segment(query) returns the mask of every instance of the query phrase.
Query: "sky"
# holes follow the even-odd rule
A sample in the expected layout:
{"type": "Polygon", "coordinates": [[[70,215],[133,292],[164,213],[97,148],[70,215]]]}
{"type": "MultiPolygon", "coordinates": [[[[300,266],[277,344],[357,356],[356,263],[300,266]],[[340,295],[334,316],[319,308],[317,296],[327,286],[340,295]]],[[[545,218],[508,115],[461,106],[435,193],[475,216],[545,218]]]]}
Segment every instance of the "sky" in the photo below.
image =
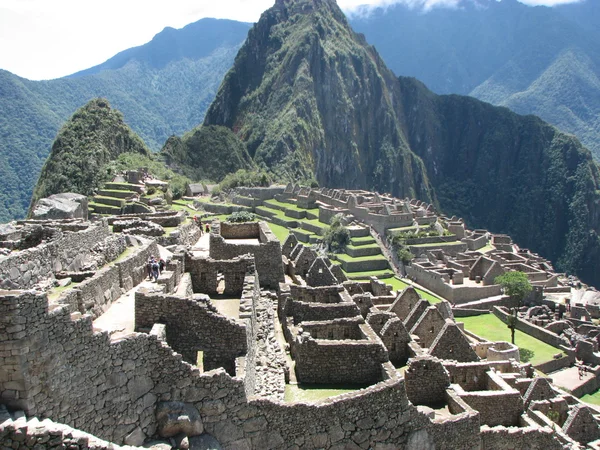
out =
{"type": "MultiPolygon", "coordinates": [[[[0,68],[32,80],[51,79],[65,76],[101,63],[123,50],[146,43],[166,26],[179,28],[205,17],[224,18],[248,22],[256,22],[262,12],[274,4],[274,0],[0,0],[0,68]]],[[[340,7],[348,14],[361,5],[382,6],[400,2],[412,4],[425,9],[437,6],[453,6],[460,0],[337,0],[340,7]]],[[[575,2],[579,0],[519,0],[530,5],[552,5],[575,2]]]]}

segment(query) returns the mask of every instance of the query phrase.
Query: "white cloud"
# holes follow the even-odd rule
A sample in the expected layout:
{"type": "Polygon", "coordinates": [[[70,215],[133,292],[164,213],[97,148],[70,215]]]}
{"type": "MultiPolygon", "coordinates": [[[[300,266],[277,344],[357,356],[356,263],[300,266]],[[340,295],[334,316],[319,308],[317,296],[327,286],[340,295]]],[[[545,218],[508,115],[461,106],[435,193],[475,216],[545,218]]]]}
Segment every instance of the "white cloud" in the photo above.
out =
{"type": "MultiPolygon", "coordinates": [[[[179,28],[205,17],[225,18],[250,22],[256,22],[263,11],[273,5],[273,0],[47,0],[0,0],[0,68],[30,79],[48,79],[63,76],[99,64],[122,50],[147,42],[157,33],[167,26],[179,28]]],[[[384,6],[400,2],[411,4],[428,9],[434,6],[453,6],[460,0],[338,0],[341,7],[348,12],[354,11],[361,5],[384,6]]],[[[531,5],[544,4],[549,5],[572,2],[578,0],[520,0],[531,5]]]]}

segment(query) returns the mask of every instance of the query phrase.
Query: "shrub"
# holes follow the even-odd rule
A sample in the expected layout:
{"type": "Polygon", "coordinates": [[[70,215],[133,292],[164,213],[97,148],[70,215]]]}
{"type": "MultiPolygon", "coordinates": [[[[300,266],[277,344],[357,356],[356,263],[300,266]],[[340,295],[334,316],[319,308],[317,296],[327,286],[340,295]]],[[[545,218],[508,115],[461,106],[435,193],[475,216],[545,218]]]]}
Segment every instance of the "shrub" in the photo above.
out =
{"type": "Polygon", "coordinates": [[[408,264],[414,259],[414,255],[412,254],[408,248],[404,247],[397,249],[397,253],[398,257],[403,264],[408,264]]]}
{"type": "Polygon", "coordinates": [[[535,354],[532,350],[525,348],[519,348],[520,357],[521,361],[525,363],[530,361],[534,356],[535,354]]]}
{"type": "Polygon", "coordinates": [[[351,238],[350,233],[346,227],[342,225],[343,214],[338,214],[331,218],[331,224],[324,234],[323,241],[326,244],[328,251],[335,253],[341,253],[350,242],[351,238]]]}
{"type": "Polygon", "coordinates": [[[235,212],[228,216],[227,221],[229,222],[238,223],[251,222],[255,220],[256,216],[252,213],[245,211],[237,211],[239,212],[235,212]]]}
{"type": "Polygon", "coordinates": [[[267,187],[271,185],[271,180],[267,172],[246,170],[241,169],[236,172],[228,175],[222,180],[219,186],[222,191],[228,191],[237,187],[243,186],[248,187],[267,187]]]}

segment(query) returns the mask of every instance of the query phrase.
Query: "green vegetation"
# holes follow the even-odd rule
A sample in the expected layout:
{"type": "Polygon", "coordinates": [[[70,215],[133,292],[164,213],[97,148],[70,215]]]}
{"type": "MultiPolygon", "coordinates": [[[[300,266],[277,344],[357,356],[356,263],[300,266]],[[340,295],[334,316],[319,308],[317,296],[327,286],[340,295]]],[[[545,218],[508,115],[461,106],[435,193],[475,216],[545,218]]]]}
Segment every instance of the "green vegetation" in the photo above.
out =
{"type": "Polygon", "coordinates": [[[488,2],[484,8],[441,9],[434,14],[423,14],[421,8],[410,8],[399,4],[385,9],[385,13],[351,17],[351,24],[357,31],[365,34],[368,41],[376,47],[390,68],[397,74],[409,74],[422,81],[436,93],[470,95],[490,103],[507,107],[521,114],[534,114],[565,131],[576,135],[596,156],[600,157],[600,83],[597,68],[600,63],[598,27],[589,24],[599,16],[597,2],[587,1],[550,9],[531,8],[518,2],[488,2]],[[468,28],[468,37],[464,32],[468,28]]]}
{"type": "Polygon", "coordinates": [[[286,240],[290,232],[288,228],[272,223],[269,222],[268,225],[271,230],[279,240],[282,243],[286,240]]]}
{"type": "MultiPolygon", "coordinates": [[[[481,337],[491,341],[508,341],[511,333],[508,327],[502,321],[492,314],[485,314],[485,315],[461,318],[458,320],[465,323],[465,329],[481,337]]],[[[521,348],[525,348],[534,353],[529,362],[535,365],[543,363],[552,360],[554,354],[560,352],[560,350],[547,344],[516,329],[516,340],[521,348]]]]}
{"type": "MultiPolygon", "coordinates": [[[[254,165],[243,144],[235,134],[227,128],[220,126],[200,126],[185,134],[182,138],[171,136],[167,141],[161,151],[167,162],[189,177],[195,179],[221,180],[242,169],[252,169],[254,165]]],[[[240,172],[235,179],[238,185],[247,185],[248,179],[253,180],[248,177],[251,173],[240,172]],[[240,177],[244,174],[245,178],[240,177]]],[[[268,185],[266,180],[262,180],[263,185],[268,185]]],[[[220,187],[225,190],[225,185],[220,187]]],[[[227,180],[230,184],[232,179],[227,180]]]]}
{"type": "Polygon", "coordinates": [[[231,173],[225,176],[219,185],[219,189],[222,191],[228,191],[237,187],[243,186],[250,187],[268,187],[272,181],[270,177],[264,172],[260,172],[241,169],[233,173],[231,173]]]}
{"type": "Polygon", "coordinates": [[[587,403],[598,405],[600,406],[600,390],[597,391],[591,394],[587,394],[582,397],[581,396],[581,400],[587,403]]]}
{"type": "Polygon", "coordinates": [[[109,163],[123,153],[137,153],[149,157],[149,152],[139,137],[125,124],[121,113],[112,109],[105,99],[94,99],[76,112],[60,131],[52,147],[52,151],[43,168],[32,198],[32,205],[38,199],[62,192],[75,192],[89,196],[110,179],[109,163]]]}
{"type": "Polygon", "coordinates": [[[224,20],[204,19],[181,30],[166,30],[149,43],[121,53],[105,63],[75,76],[46,81],[32,81],[21,78],[4,70],[0,71],[0,128],[2,139],[0,150],[0,222],[25,217],[37,179],[59,129],[74,112],[92,98],[102,96],[123,113],[127,122],[152,150],[159,150],[170,135],[180,135],[201,123],[206,110],[213,99],[225,73],[231,66],[238,50],[247,35],[249,24],[224,20]]]}
{"type": "Polygon", "coordinates": [[[237,211],[239,212],[235,212],[228,216],[226,220],[229,222],[235,223],[252,222],[256,220],[256,218],[255,214],[249,212],[243,211],[237,211]]]}
{"type": "Polygon", "coordinates": [[[284,400],[286,402],[314,402],[361,389],[367,386],[341,385],[330,385],[308,384],[300,384],[296,385],[288,384],[285,389],[284,400]]]}
{"type": "Polygon", "coordinates": [[[326,230],[323,237],[323,240],[329,252],[340,253],[345,250],[351,239],[349,230],[342,223],[343,215],[338,214],[332,217],[330,225],[326,230]]]}
{"type": "Polygon", "coordinates": [[[495,283],[502,286],[504,293],[516,301],[516,306],[513,307],[508,322],[508,326],[511,330],[511,342],[515,345],[515,333],[518,320],[517,313],[524,299],[530,294],[533,289],[525,273],[518,271],[513,272],[508,272],[495,278],[495,283]]]}

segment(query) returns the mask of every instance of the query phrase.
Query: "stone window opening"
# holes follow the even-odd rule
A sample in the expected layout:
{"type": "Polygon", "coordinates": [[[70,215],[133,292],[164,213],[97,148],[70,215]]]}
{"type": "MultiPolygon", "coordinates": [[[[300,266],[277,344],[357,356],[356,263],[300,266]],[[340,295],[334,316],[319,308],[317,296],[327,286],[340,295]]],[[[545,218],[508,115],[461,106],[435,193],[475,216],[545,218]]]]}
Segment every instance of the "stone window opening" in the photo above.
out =
{"type": "Polygon", "coordinates": [[[222,295],[224,293],[225,289],[225,280],[224,273],[218,270],[217,275],[217,284],[218,282],[217,289],[217,293],[218,295],[222,295]]]}

